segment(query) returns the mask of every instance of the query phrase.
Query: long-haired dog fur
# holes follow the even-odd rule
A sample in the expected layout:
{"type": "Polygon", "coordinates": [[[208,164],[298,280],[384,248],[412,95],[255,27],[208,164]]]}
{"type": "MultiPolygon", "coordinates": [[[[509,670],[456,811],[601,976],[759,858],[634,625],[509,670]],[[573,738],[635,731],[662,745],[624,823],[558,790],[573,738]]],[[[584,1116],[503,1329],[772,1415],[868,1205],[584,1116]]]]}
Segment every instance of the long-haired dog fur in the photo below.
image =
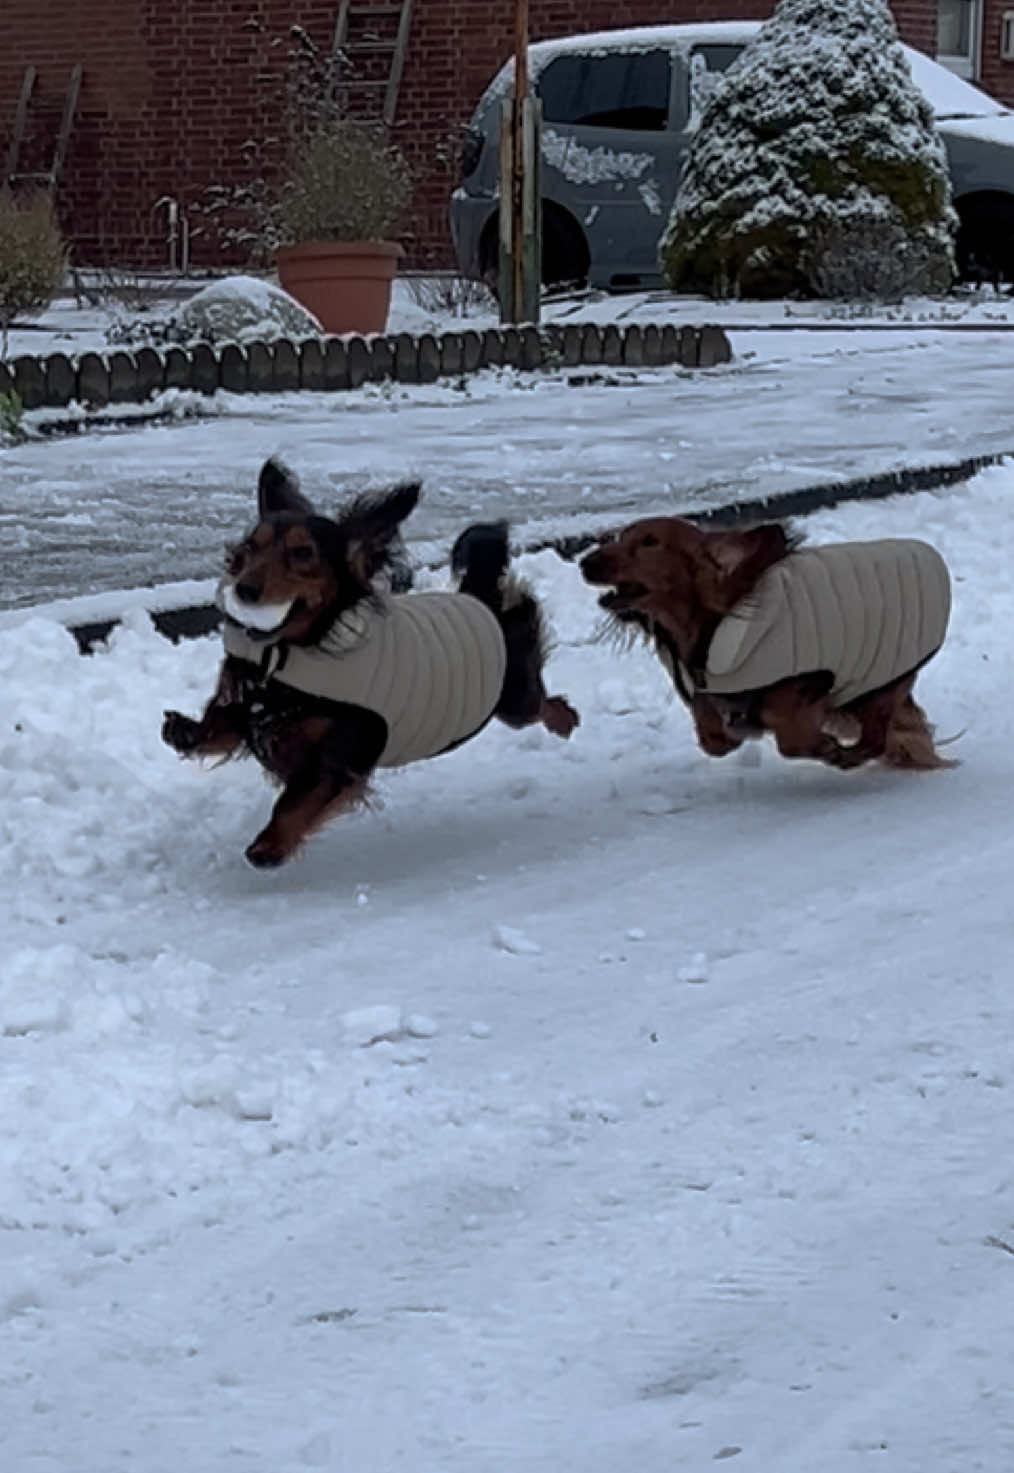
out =
{"type": "Polygon", "coordinates": [[[714,695],[696,685],[686,674],[705,668],[709,646],[719,624],[750,593],[765,572],[794,551],[799,541],[781,523],[768,523],[743,531],[705,531],[676,516],[638,520],[588,553],[580,563],[587,582],[608,588],[598,602],[622,630],[635,629],[649,639],[671,674],[677,691],[690,709],[700,747],[711,756],[725,756],[745,741],[770,731],[782,756],[814,759],[838,768],[852,768],[876,759],[900,768],[930,769],[949,765],[935,749],[932,729],[912,694],[917,668],[843,706],[836,706],[829,700],[835,672],[825,670],[807,671],[764,688],[730,696],[714,695]]]}
{"type": "MultiPolygon", "coordinates": [[[[382,606],[386,592],[406,585],[400,526],[416,505],[421,487],[413,483],[356,498],[335,519],[316,512],[285,467],[270,459],[259,474],[257,526],[227,552],[220,598],[227,619],[269,650],[310,649],[356,610],[382,606]]],[[[162,727],[162,739],[181,756],[222,759],[252,753],[282,789],[268,823],[245,851],[254,867],[280,866],[326,821],[362,803],[387,739],[387,723],[377,711],[292,689],[249,661],[226,654],[214,692],[199,720],[167,710],[162,727]]],[[[547,651],[541,610],[531,591],[508,571],[508,530],[505,522],[470,526],[455,544],[451,565],[460,580],[459,596],[479,600],[493,615],[502,633],[505,661],[502,689],[491,712],[513,728],[538,723],[567,738],[580,719],[564,697],[546,695],[542,674],[547,651]]]]}

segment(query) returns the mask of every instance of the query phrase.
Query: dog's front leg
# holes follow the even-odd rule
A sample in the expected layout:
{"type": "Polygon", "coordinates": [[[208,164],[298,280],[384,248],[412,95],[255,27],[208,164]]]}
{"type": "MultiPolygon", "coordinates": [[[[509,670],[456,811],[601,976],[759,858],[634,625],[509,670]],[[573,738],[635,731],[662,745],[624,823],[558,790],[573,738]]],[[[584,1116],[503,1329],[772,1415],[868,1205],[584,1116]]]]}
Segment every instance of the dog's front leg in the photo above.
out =
{"type": "Polygon", "coordinates": [[[786,758],[818,760],[836,766],[855,765],[851,756],[859,723],[831,706],[829,693],[833,682],[832,672],[819,671],[787,679],[766,689],[759,698],[758,715],[761,726],[772,733],[780,754],[786,758]]]}
{"type": "Polygon", "coordinates": [[[691,712],[695,727],[698,742],[702,750],[709,756],[720,757],[730,754],[742,745],[744,737],[735,735],[729,728],[726,712],[722,705],[703,692],[694,692],[691,704],[691,712]]]}
{"type": "Polygon", "coordinates": [[[229,756],[242,745],[246,731],[247,713],[243,692],[244,682],[239,664],[230,657],[223,662],[216,688],[199,721],[172,710],[165,712],[161,732],[162,740],[183,757],[229,756]]]}
{"type": "Polygon", "coordinates": [[[247,860],[258,869],[282,865],[297,852],[305,840],[332,818],[361,804],[365,799],[368,781],[386,743],[386,725],[378,715],[349,706],[334,718],[312,717],[284,730],[276,738],[270,766],[286,783],[266,826],[245,851],[247,860]]]}
{"type": "Polygon", "coordinates": [[[280,866],[293,856],[307,839],[331,818],[356,807],[364,800],[367,783],[366,776],[352,776],[343,784],[330,775],[308,772],[296,776],[287,786],[275,804],[270,821],[245,851],[246,859],[256,868],[271,868],[280,866]]]}

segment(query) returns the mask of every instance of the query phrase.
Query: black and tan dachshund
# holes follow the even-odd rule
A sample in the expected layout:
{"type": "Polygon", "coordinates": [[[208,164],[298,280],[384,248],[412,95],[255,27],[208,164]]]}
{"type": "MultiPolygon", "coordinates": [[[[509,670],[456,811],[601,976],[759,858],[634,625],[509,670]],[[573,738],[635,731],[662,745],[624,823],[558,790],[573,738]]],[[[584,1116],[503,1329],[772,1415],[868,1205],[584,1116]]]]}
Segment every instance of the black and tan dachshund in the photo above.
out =
{"type": "Polygon", "coordinates": [[[541,607],[525,584],[510,574],[507,523],[475,524],[459,536],[451,557],[460,590],[453,593],[394,593],[404,575],[400,526],[417,504],[420,488],[413,483],[358,497],[333,519],[316,512],[286,468],[270,459],[259,474],[257,525],[228,552],[218,598],[224,614],[225,655],[216,688],[199,721],[171,710],[164,715],[162,739],[183,757],[223,758],[252,753],[282,789],[268,823],[245,851],[250,864],[267,868],[285,863],[326,821],[364,802],[374,770],[440,754],[475,736],[494,715],[514,728],[540,723],[560,737],[569,737],[580,718],[563,696],[549,696],[543,683],[546,643],[541,607]]]}

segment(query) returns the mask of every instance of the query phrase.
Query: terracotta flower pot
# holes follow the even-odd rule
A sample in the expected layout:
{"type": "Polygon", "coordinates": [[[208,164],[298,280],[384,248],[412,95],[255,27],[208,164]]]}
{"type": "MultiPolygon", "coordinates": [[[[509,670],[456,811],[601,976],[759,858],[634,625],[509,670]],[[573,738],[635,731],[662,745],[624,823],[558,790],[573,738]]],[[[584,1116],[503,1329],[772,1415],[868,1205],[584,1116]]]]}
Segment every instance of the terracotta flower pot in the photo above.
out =
{"type": "Polygon", "coordinates": [[[393,281],[403,250],[399,244],[388,242],[351,242],[322,241],[277,248],[276,263],[281,287],[315,315],[328,333],[381,333],[386,327],[393,281]]]}

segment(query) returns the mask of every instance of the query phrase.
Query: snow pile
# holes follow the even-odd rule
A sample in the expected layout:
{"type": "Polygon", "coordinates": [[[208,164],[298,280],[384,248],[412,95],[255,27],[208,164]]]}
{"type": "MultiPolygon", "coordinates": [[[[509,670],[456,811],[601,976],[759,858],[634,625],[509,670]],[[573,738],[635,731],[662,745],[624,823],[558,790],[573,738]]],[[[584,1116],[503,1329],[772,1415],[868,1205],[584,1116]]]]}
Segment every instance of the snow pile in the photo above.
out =
{"type": "Polygon", "coordinates": [[[946,290],[954,274],[953,236],[956,229],[945,152],[934,125],[931,106],[916,86],[885,0],[853,0],[831,8],[817,0],[783,0],[773,16],[714,87],[689,150],[670,222],[659,249],[668,281],[679,289],[703,288],[715,295],[775,296],[796,292],[829,296],[889,296],[946,290]]]}

